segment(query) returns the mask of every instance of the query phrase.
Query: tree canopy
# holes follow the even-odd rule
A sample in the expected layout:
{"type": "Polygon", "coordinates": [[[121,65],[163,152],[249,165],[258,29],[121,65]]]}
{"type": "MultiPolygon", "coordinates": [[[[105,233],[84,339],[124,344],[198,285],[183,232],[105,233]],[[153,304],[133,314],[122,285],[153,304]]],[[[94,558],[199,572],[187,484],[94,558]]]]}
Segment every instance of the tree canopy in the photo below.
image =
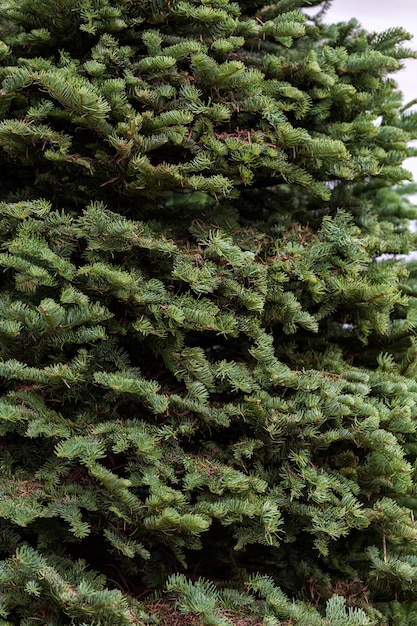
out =
{"type": "Polygon", "coordinates": [[[417,620],[416,432],[417,380],[417,287],[415,266],[401,258],[417,246],[408,221],[417,217],[409,194],[416,189],[402,161],[417,152],[409,143],[417,137],[417,115],[403,99],[392,76],[413,53],[405,46],[410,37],[402,27],[369,34],[356,22],[326,24],[326,2],[239,0],[0,0],[0,263],[2,267],[0,301],[0,626],[172,624],[183,613],[183,623],[210,626],[406,626],[417,620]]]}

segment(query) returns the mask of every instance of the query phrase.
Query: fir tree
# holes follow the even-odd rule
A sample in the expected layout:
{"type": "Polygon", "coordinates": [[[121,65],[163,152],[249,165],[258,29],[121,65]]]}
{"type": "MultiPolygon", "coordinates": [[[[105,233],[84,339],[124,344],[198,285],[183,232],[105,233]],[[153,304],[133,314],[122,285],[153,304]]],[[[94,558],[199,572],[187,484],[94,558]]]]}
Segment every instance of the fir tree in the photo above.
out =
{"type": "Polygon", "coordinates": [[[238,619],[267,626],[401,626],[417,620],[416,462],[417,458],[417,269],[399,258],[417,245],[407,226],[417,213],[407,196],[414,188],[402,162],[417,152],[408,146],[417,136],[417,114],[409,109],[391,76],[412,53],[404,44],[411,37],[400,27],[378,34],[365,32],[356,21],[326,25],[325,3],[315,0],[249,0],[0,0],[0,212],[1,216],[0,371],[2,390],[0,402],[0,626],[33,624],[111,626],[158,623],[158,606],[192,615],[197,625],[230,626],[238,619]],[[302,9],[316,5],[317,17],[308,17],[302,9]]]}

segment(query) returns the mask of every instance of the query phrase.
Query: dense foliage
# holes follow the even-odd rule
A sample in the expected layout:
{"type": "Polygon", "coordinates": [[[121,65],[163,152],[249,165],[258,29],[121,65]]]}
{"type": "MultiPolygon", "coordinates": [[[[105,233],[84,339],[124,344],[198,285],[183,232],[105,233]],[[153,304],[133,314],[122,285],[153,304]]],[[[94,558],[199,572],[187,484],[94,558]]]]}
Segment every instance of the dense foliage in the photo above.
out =
{"type": "Polygon", "coordinates": [[[417,114],[410,112],[390,74],[412,53],[402,45],[410,36],[400,27],[381,34],[365,33],[356,21],[326,26],[323,2],[279,0],[267,6],[260,0],[0,0],[0,625],[115,625],[170,623],[169,612],[184,611],[196,625],[403,626],[417,622],[417,284],[411,266],[398,257],[416,247],[408,220],[417,216],[408,198],[410,174],[401,165],[413,152],[409,140],[417,137],[417,114]],[[158,607],[169,607],[167,622],[158,607]]]}

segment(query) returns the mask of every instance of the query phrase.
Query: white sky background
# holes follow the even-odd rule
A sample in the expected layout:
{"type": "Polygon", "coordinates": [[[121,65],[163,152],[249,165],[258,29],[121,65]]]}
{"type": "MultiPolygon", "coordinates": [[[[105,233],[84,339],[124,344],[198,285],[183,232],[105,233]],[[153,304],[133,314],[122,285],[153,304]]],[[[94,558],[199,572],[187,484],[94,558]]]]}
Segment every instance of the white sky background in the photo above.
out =
{"type": "MultiPolygon", "coordinates": [[[[380,32],[389,28],[399,26],[403,27],[414,36],[413,40],[405,43],[406,47],[417,49],[417,0],[333,0],[331,5],[325,17],[326,22],[331,23],[346,21],[354,17],[369,31],[375,31],[380,32]]],[[[401,72],[395,73],[394,77],[404,94],[404,103],[409,102],[417,97],[417,59],[404,62],[406,66],[401,72]]],[[[404,166],[413,172],[414,178],[417,182],[417,157],[406,161],[404,166]]],[[[417,104],[412,108],[417,110],[417,104]]]]}

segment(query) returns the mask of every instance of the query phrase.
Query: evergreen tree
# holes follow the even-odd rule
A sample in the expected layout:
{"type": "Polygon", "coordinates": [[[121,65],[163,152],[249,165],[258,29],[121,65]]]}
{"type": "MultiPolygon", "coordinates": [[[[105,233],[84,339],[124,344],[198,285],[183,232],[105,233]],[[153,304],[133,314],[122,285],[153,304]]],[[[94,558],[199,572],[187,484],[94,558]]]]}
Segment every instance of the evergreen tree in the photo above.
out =
{"type": "Polygon", "coordinates": [[[355,20],[326,26],[325,3],[315,0],[237,0],[0,0],[0,212],[1,216],[0,371],[2,390],[0,402],[0,626],[169,624],[179,610],[197,625],[230,626],[240,620],[248,626],[403,626],[417,621],[417,420],[417,267],[400,259],[417,245],[407,225],[417,214],[407,195],[414,189],[402,161],[415,153],[408,142],[417,136],[417,114],[409,109],[391,76],[412,53],[404,46],[410,35],[400,27],[378,34],[365,32],[355,20]],[[302,10],[315,5],[315,18],[302,10]]]}

